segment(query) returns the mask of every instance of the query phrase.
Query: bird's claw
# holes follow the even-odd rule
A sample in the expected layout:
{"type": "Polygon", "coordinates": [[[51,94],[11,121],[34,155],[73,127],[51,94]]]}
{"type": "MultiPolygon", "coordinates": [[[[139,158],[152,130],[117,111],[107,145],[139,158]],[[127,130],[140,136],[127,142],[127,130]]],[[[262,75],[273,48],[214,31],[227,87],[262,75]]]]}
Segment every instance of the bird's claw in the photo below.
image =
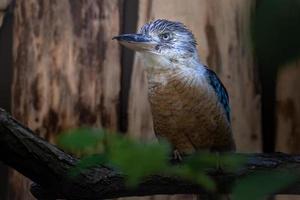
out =
{"type": "Polygon", "coordinates": [[[183,160],[181,155],[179,151],[176,149],[173,151],[173,159],[180,162],[183,160]]]}

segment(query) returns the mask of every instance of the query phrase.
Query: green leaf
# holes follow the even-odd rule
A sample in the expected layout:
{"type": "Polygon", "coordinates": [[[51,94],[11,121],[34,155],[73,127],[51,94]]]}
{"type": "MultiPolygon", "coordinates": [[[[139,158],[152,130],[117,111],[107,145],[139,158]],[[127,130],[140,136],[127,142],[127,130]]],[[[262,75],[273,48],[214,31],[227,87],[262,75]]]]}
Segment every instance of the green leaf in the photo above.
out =
{"type": "Polygon", "coordinates": [[[246,159],[244,156],[226,153],[222,154],[218,153],[202,152],[197,153],[190,156],[185,160],[183,165],[179,166],[175,166],[174,171],[173,169],[174,174],[180,175],[182,177],[195,182],[199,184],[209,191],[213,191],[217,188],[213,179],[207,175],[207,172],[212,169],[219,169],[224,172],[230,172],[235,171],[244,165],[246,159]]]}
{"type": "Polygon", "coordinates": [[[102,154],[94,154],[96,155],[87,156],[83,158],[78,162],[76,166],[71,169],[70,168],[69,174],[72,176],[76,176],[80,174],[83,171],[92,167],[94,167],[98,165],[105,164],[108,162],[108,157],[106,155],[102,154]]]}
{"type": "Polygon", "coordinates": [[[127,175],[127,184],[132,187],[138,184],[139,181],[146,176],[156,173],[163,172],[169,167],[168,162],[168,155],[170,155],[170,146],[166,143],[139,143],[127,138],[119,138],[118,140],[114,140],[110,141],[111,148],[109,152],[110,161],[112,165],[117,167],[120,170],[127,175]]]}
{"type": "Polygon", "coordinates": [[[235,200],[263,200],[269,195],[283,188],[288,186],[297,180],[298,177],[294,174],[288,173],[289,172],[275,171],[265,171],[267,172],[262,172],[249,175],[246,177],[237,182],[235,187],[233,188],[233,192],[232,199],[235,200]]]}
{"type": "Polygon", "coordinates": [[[196,183],[202,186],[207,190],[209,191],[213,191],[216,189],[216,185],[213,179],[206,174],[206,172],[200,169],[196,170],[192,169],[189,165],[183,164],[184,165],[174,166],[169,169],[169,174],[180,176],[180,177],[196,183]]]}
{"type": "Polygon", "coordinates": [[[96,165],[103,164],[111,166],[119,170],[126,175],[127,185],[131,187],[136,186],[141,180],[143,178],[150,175],[160,173],[177,175],[188,180],[193,181],[201,185],[209,191],[214,191],[216,188],[215,182],[206,174],[209,169],[215,169],[221,166],[223,170],[232,169],[241,165],[241,161],[240,157],[224,154],[204,152],[194,154],[185,159],[183,164],[175,166],[171,166],[169,163],[169,157],[171,154],[171,147],[166,141],[156,142],[150,142],[144,143],[131,139],[120,134],[107,133],[105,130],[99,130],[82,128],[80,129],[70,131],[60,136],[58,140],[60,145],[66,149],[76,152],[80,152],[97,153],[97,155],[88,156],[81,159],[76,167],[70,170],[70,175],[75,176],[79,174],[80,172],[96,165]],[[99,147],[103,149],[99,152],[99,147]]]}
{"type": "Polygon", "coordinates": [[[213,169],[217,168],[218,164],[220,161],[219,156],[215,153],[203,152],[200,152],[193,154],[187,158],[184,162],[185,163],[188,165],[191,170],[195,171],[204,170],[213,169]]]}
{"type": "Polygon", "coordinates": [[[219,168],[223,171],[225,172],[229,172],[234,171],[240,168],[245,164],[247,159],[245,156],[227,153],[215,153],[203,152],[199,152],[188,157],[185,162],[191,169],[195,171],[204,170],[214,169],[219,168]]]}
{"type": "Polygon", "coordinates": [[[62,134],[57,138],[58,144],[60,146],[69,151],[74,152],[88,151],[91,150],[96,149],[97,145],[99,145],[100,141],[102,141],[104,137],[104,132],[101,130],[92,129],[88,128],[81,128],[77,129],[74,129],[62,134]]]}
{"type": "Polygon", "coordinates": [[[221,168],[223,170],[227,172],[234,172],[242,167],[246,164],[248,158],[246,156],[242,155],[229,153],[224,153],[226,154],[221,154],[220,158],[221,168]]]}

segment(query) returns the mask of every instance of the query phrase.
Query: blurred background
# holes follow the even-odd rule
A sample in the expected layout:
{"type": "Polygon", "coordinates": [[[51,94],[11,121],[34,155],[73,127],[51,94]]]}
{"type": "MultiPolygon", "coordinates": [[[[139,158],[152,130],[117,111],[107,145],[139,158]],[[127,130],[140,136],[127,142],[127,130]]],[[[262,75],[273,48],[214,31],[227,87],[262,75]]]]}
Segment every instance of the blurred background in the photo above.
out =
{"type": "MultiPolygon", "coordinates": [[[[121,33],[135,32],[145,23],[151,20],[161,18],[183,22],[196,35],[201,60],[217,73],[229,92],[232,111],[232,124],[238,152],[271,152],[278,151],[295,154],[300,152],[300,4],[298,0],[134,0],[0,0],[0,107],[10,111],[13,116],[28,126],[41,136],[54,143],[57,134],[64,130],[85,125],[97,127],[103,127],[145,140],[154,137],[150,109],[147,99],[146,81],[140,59],[132,52],[122,48],[110,38],[121,33]]],[[[29,181],[13,170],[1,165],[0,170],[0,199],[34,199],[29,192],[29,181]]],[[[192,196],[178,196],[167,196],[146,197],[140,199],[196,199],[192,196]]],[[[282,196],[276,199],[300,199],[300,197],[282,196]]]]}

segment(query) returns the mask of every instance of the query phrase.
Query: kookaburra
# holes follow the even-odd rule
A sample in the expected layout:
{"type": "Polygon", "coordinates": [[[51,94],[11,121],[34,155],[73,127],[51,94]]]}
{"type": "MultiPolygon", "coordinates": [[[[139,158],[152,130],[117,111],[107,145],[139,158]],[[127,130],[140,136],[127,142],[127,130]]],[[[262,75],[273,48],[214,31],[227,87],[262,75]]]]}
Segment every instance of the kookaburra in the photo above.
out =
{"type": "Polygon", "coordinates": [[[215,72],[203,65],[199,57],[195,38],[191,31],[186,28],[182,23],[161,19],[150,22],[144,25],[137,34],[125,34],[114,37],[123,45],[128,48],[138,52],[144,61],[145,69],[147,73],[148,85],[148,95],[151,106],[153,118],[154,129],[157,136],[168,140],[180,154],[189,154],[199,150],[226,151],[231,151],[235,148],[230,121],[230,108],[228,95],[225,88],[218,77],[215,72]]]}

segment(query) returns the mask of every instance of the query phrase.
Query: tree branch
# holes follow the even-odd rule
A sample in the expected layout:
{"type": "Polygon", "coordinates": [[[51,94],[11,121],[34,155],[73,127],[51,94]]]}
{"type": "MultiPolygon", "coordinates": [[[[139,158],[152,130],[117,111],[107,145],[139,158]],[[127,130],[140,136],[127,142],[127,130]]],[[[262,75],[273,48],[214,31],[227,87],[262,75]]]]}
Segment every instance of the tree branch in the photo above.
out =
{"type": "MultiPolygon", "coordinates": [[[[97,199],[112,198],[130,196],[141,196],[159,194],[208,194],[200,186],[174,177],[154,175],[144,180],[137,188],[133,189],[126,188],[124,182],[124,176],[114,170],[104,166],[98,166],[84,171],[74,178],[67,175],[69,169],[75,166],[78,160],[60,149],[35,135],[31,130],[14,119],[4,110],[0,109],[0,160],[21,173],[37,184],[32,186],[31,191],[37,198],[44,199],[66,198],[67,199],[97,199]]],[[[247,165],[236,174],[224,174],[212,173],[212,177],[216,180],[219,193],[229,193],[232,186],[237,179],[252,172],[276,169],[288,169],[296,172],[300,172],[300,156],[293,156],[280,153],[274,154],[247,154],[249,159],[247,165]]],[[[300,184],[295,184],[290,188],[280,191],[281,194],[300,194],[300,184]]]]}

